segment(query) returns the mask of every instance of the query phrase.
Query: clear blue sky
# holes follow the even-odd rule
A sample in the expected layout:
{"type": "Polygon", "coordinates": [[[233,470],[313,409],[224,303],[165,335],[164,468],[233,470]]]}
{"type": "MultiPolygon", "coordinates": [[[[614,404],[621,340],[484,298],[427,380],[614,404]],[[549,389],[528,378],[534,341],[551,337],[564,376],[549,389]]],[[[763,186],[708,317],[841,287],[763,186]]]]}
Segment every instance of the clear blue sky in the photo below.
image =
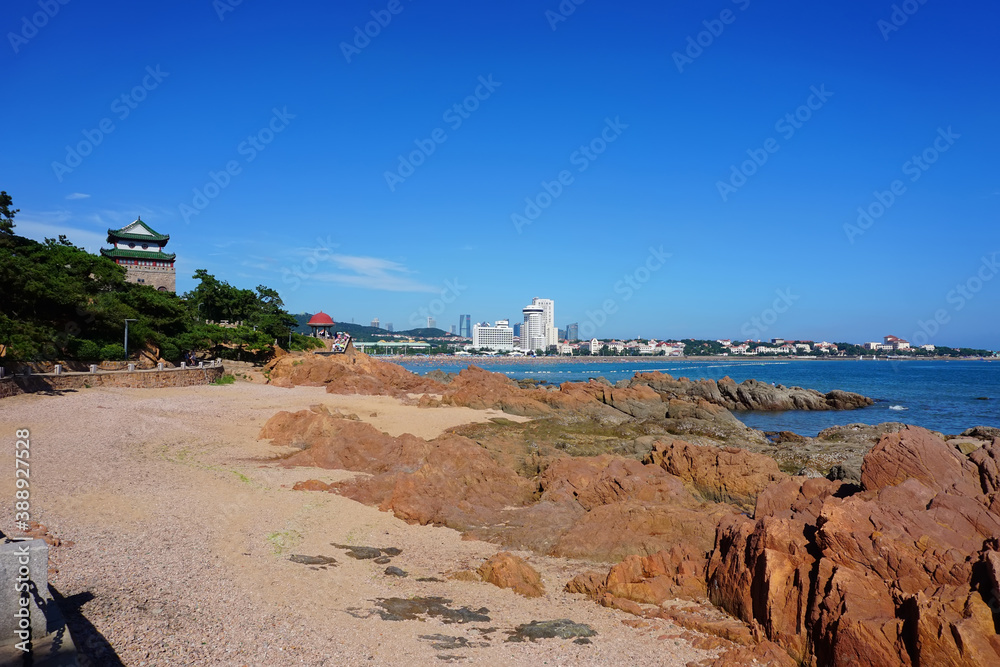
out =
{"type": "Polygon", "coordinates": [[[930,343],[1000,348],[1000,225],[998,4],[911,0],[894,21],[892,2],[810,3],[749,0],[676,3],[587,0],[562,17],[559,2],[412,0],[331,3],[206,0],[159,3],[11,0],[0,9],[2,69],[6,93],[0,186],[16,199],[19,233],[39,238],[60,233],[96,252],[107,229],[141,218],[170,237],[177,260],[179,292],[190,289],[198,267],[239,286],[275,286],[292,312],[325,310],[339,320],[367,323],[373,316],[407,329],[431,309],[446,330],[465,312],[475,321],[512,318],[535,296],[555,299],[557,324],[579,322],[599,337],[745,337],[866,341],[891,333],[911,340],[924,322],[930,343]],[[386,22],[368,42],[355,38],[374,13],[386,22]],[[859,227],[859,206],[879,213],[878,192],[891,205],[859,227]],[[426,147],[412,173],[398,163],[419,147],[426,147]],[[542,192],[540,214],[525,207],[542,192]],[[934,164],[910,162],[925,152],[934,164]],[[82,142],[84,157],[66,156],[82,142]]]}

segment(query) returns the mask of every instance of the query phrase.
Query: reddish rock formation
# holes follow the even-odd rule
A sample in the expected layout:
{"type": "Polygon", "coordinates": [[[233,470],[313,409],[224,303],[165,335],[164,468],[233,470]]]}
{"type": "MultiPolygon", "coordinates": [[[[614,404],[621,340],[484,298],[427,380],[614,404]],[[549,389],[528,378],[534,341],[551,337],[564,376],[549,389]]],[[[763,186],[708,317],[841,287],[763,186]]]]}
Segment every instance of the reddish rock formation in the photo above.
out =
{"type": "Polygon", "coordinates": [[[474,536],[549,554],[575,558],[616,561],[631,554],[649,555],[683,542],[703,551],[710,549],[714,540],[714,527],[719,517],[734,512],[728,505],[701,502],[686,490],[680,480],[658,467],[604,454],[598,457],[563,458],[552,462],[540,477],[541,496],[538,502],[530,506],[505,512],[500,526],[488,526],[472,531],[474,536]]]}
{"type": "Polygon", "coordinates": [[[304,481],[295,483],[292,490],[313,491],[328,491],[332,486],[319,480],[311,479],[304,481]]]}
{"type": "Polygon", "coordinates": [[[926,430],[911,427],[884,437],[865,459],[862,475],[865,491],[844,498],[848,488],[822,480],[793,480],[770,488],[759,497],[754,520],[734,516],[722,520],[708,570],[709,596],[716,603],[748,623],[759,637],[778,642],[794,659],[819,665],[953,665],[996,664],[1000,659],[1000,638],[989,606],[994,595],[1000,515],[992,510],[991,478],[1000,448],[996,443],[977,451],[977,459],[966,457],[926,430]]]}
{"type": "Polygon", "coordinates": [[[732,503],[748,509],[754,506],[758,495],[771,484],[788,479],[788,475],[781,473],[774,459],[740,449],[730,448],[724,449],[694,445],[681,441],[656,442],[645,462],[657,465],[688,483],[706,500],[732,503]]]}
{"type": "Polygon", "coordinates": [[[672,398],[703,399],[709,403],[731,410],[845,410],[868,406],[875,402],[871,399],[855,393],[834,390],[824,395],[815,390],[763,383],[750,379],[738,384],[726,376],[717,382],[709,380],[691,381],[685,378],[675,379],[666,373],[637,373],[629,383],[630,387],[644,385],[653,389],[666,400],[672,398]]]}
{"type": "MultiPolygon", "coordinates": [[[[735,511],[729,505],[704,502],[692,495],[679,479],[657,466],[609,455],[558,459],[551,463],[534,483],[499,464],[486,450],[467,438],[449,433],[428,442],[407,434],[393,438],[362,422],[346,419],[317,405],[311,410],[278,413],[266,423],[259,437],[300,449],[282,461],[285,466],[312,466],[369,473],[369,477],[336,483],[326,488],[417,523],[443,524],[503,544],[568,557],[615,561],[632,554],[649,555],[682,543],[704,553],[712,548],[718,519],[735,511]]],[[[301,483],[295,488],[325,488],[313,483],[301,483]]]]}
{"type": "Polygon", "coordinates": [[[534,395],[547,393],[547,390],[523,390],[512,380],[501,374],[490,372],[475,366],[469,366],[458,374],[447,387],[442,403],[478,409],[496,408],[514,414],[529,416],[538,416],[548,414],[552,411],[543,401],[537,400],[534,395]]]}
{"type": "MultiPolygon", "coordinates": [[[[498,409],[511,414],[534,417],[548,416],[558,411],[572,413],[578,416],[620,421],[630,416],[612,404],[605,401],[604,386],[597,382],[579,383],[564,383],[557,391],[541,388],[524,388],[504,375],[487,371],[475,366],[469,366],[458,374],[448,385],[441,404],[468,407],[475,409],[498,409]]],[[[653,392],[640,392],[645,399],[658,405],[661,399],[653,392]]],[[[635,403],[637,396],[628,396],[635,403]]]]}
{"type": "Polygon", "coordinates": [[[376,506],[410,522],[445,524],[460,529],[490,521],[505,507],[522,505],[531,501],[533,489],[530,483],[510,470],[497,465],[483,449],[464,437],[447,434],[429,442],[408,434],[394,438],[365,423],[342,418],[318,408],[295,413],[279,412],[264,425],[259,437],[272,439],[273,444],[297,447],[303,450],[283,460],[285,466],[312,466],[369,473],[371,477],[333,484],[330,488],[356,500],[376,506]]]}
{"type": "MultiPolygon", "coordinates": [[[[726,651],[714,660],[708,661],[706,667],[745,667],[749,665],[758,665],[770,667],[799,667],[797,663],[790,657],[780,645],[769,641],[765,641],[751,646],[740,646],[726,651]]],[[[689,667],[694,667],[689,663],[689,667]]]]}
{"type": "MultiPolygon", "coordinates": [[[[513,414],[536,417],[563,411],[601,420],[648,419],[699,420],[724,425],[730,429],[746,430],[728,411],[734,409],[807,410],[849,409],[872,404],[871,399],[846,392],[832,392],[824,396],[813,390],[777,387],[749,380],[737,386],[727,378],[716,383],[708,380],[693,382],[658,373],[638,374],[625,385],[612,387],[607,382],[565,383],[556,391],[542,388],[523,388],[504,375],[470,365],[444,385],[431,377],[416,376],[397,365],[373,359],[353,349],[345,355],[284,355],[270,362],[264,370],[270,382],[279,386],[308,385],[325,386],[330,393],[403,396],[410,393],[442,394],[441,404],[463,406],[479,409],[494,408],[513,414]]],[[[434,405],[433,399],[426,398],[423,404],[434,405]]]]}
{"type": "Polygon", "coordinates": [[[327,355],[307,354],[301,355],[291,354],[278,357],[265,366],[264,373],[273,385],[289,387],[295,385],[326,386],[329,393],[346,394],[404,396],[409,393],[440,393],[445,389],[443,385],[431,379],[418,376],[395,364],[372,359],[367,355],[352,349],[346,354],[327,355]]]}
{"type": "Polygon", "coordinates": [[[593,571],[579,575],[566,584],[565,591],[584,594],[599,601],[606,595],[645,604],[659,604],[672,599],[698,600],[706,598],[705,575],[707,560],[704,552],[698,552],[687,546],[676,546],[667,551],[661,551],[646,557],[628,556],[603,576],[593,571]]]}
{"type": "Polygon", "coordinates": [[[517,593],[526,597],[539,597],[544,595],[545,591],[539,573],[522,559],[508,552],[501,552],[489,558],[478,568],[477,572],[483,581],[501,588],[510,589],[517,593]]]}

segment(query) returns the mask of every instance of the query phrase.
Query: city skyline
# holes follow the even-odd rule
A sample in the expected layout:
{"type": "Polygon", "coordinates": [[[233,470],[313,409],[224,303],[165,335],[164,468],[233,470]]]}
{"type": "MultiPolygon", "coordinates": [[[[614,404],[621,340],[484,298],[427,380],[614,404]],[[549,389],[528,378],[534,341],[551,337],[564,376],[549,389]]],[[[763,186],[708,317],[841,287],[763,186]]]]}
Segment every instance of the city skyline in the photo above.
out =
{"type": "Polygon", "coordinates": [[[605,339],[650,334],[659,338],[793,335],[799,339],[862,341],[892,332],[909,340],[922,333],[934,343],[996,349],[1000,342],[1000,231],[995,224],[1000,187],[993,161],[1000,145],[993,114],[1000,96],[993,30],[1000,8],[992,3],[915,3],[915,11],[894,17],[893,3],[794,6],[739,0],[707,5],[569,3],[574,11],[563,15],[559,3],[399,3],[394,15],[378,0],[349,6],[309,3],[293,8],[183,0],[164,8],[112,0],[95,12],[68,2],[37,26],[38,2],[17,0],[0,9],[7,45],[0,56],[19,102],[8,110],[10,133],[0,160],[5,189],[20,208],[15,232],[38,239],[63,235],[96,254],[110,229],[120,229],[138,217],[171,239],[179,294],[192,289],[197,268],[239,287],[272,286],[292,312],[324,310],[346,320],[369,322],[375,311],[402,330],[437,323],[520,317],[522,294],[543,293],[560,303],[560,318],[605,339]]]}

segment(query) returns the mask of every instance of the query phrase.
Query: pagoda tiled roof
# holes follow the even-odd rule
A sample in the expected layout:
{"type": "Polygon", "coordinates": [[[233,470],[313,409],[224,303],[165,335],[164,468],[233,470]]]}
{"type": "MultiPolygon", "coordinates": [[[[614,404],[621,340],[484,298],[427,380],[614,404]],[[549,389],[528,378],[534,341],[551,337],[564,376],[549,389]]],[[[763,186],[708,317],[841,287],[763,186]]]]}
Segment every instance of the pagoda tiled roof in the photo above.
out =
{"type": "Polygon", "coordinates": [[[332,318],[327,314],[322,311],[320,311],[311,318],[307,324],[309,326],[331,326],[335,324],[332,318]]]}
{"type": "Polygon", "coordinates": [[[122,258],[169,261],[174,260],[176,255],[173,253],[169,253],[156,251],[128,250],[114,248],[112,249],[102,249],[100,251],[103,256],[111,258],[122,258]]]}
{"type": "Polygon", "coordinates": [[[138,218],[137,220],[122,228],[117,230],[108,229],[108,243],[114,242],[113,239],[141,240],[154,241],[161,241],[165,242],[169,240],[169,235],[160,234],[154,230],[138,218]],[[148,234],[125,232],[124,230],[132,227],[136,225],[140,226],[148,232],[148,234]]]}

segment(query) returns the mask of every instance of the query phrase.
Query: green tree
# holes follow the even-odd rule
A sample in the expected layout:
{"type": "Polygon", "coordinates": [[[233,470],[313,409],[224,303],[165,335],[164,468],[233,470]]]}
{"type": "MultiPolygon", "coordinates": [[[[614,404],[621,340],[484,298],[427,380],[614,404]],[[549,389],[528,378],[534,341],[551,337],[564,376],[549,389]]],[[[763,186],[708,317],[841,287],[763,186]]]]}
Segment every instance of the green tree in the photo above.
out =
{"type": "Polygon", "coordinates": [[[0,191],[0,233],[12,234],[14,226],[14,218],[20,209],[12,209],[13,201],[11,196],[5,191],[0,191]]]}

